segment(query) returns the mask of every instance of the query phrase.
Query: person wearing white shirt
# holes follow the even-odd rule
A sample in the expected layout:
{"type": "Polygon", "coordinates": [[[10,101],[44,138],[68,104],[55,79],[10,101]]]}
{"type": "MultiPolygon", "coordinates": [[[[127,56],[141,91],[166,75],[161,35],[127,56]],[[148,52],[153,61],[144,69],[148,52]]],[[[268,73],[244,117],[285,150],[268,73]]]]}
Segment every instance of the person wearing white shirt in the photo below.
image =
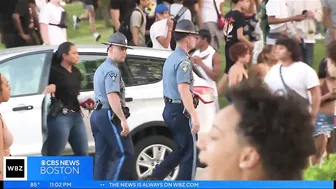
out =
{"type": "Polygon", "coordinates": [[[195,48],[197,49],[193,54],[191,58],[193,62],[194,63],[202,69],[203,74],[201,74],[205,77],[204,79],[211,85],[209,86],[213,88],[214,92],[216,108],[218,111],[219,109],[218,94],[216,83],[220,75],[221,71],[221,57],[217,51],[210,45],[211,41],[211,35],[209,30],[205,29],[201,29],[197,38],[196,44],[195,48]]]}
{"type": "Polygon", "coordinates": [[[322,21],[323,13],[322,15],[322,10],[321,1],[319,0],[305,0],[301,1],[288,1],[288,7],[290,7],[291,8],[290,15],[293,16],[297,15],[302,14],[306,16],[306,19],[300,22],[293,22],[293,25],[296,30],[296,33],[303,39],[305,44],[304,49],[304,62],[311,66],[313,65],[314,55],[313,57],[314,53],[315,35],[316,29],[315,21],[320,22],[322,21]]]}
{"type": "Polygon", "coordinates": [[[210,31],[211,35],[211,45],[215,50],[219,50],[220,46],[220,42],[223,38],[223,32],[219,30],[218,25],[218,17],[217,10],[219,14],[223,15],[222,8],[225,0],[199,0],[200,7],[203,24],[204,28],[208,29],[210,31]]]}
{"type": "Polygon", "coordinates": [[[67,41],[67,37],[66,28],[63,26],[67,23],[60,23],[62,22],[66,22],[67,17],[66,14],[65,10],[61,7],[60,2],[61,4],[61,0],[50,0],[50,2],[48,3],[43,7],[39,16],[40,26],[40,30],[44,45],[59,45],[67,41]]]}
{"type": "Polygon", "coordinates": [[[264,81],[269,87],[273,92],[283,92],[288,93],[292,92],[296,96],[310,103],[310,109],[312,117],[312,122],[315,126],[316,116],[319,110],[321,98],[320,83],[317,74],[314,69],[309,66],[301,61],[301,50],[299,44],[293,39],[286,37],[277,40],[276,45],[276,54],[277,58],[280,62],[272,67],[265,77],[264,81]]]}
{"type": "Polygon", "coordinates": [[[170,18],[169,11],[168,7],[164,4],[160,4],[156,6],[155,11],[156,21],[150,28],[150,36],[153,46],[153,48],[158,49],[166,49],[170,50],[170,44],[172,36],[173,22],[172,18],[171,20],[170,18]]]}
{"type": "Polygon", "coordinates": [[[37,9],[37,11],[38,15],[39,15],[43,7],[47,4],[47,0],[35,0],[36,5],[37,9]]]}
{"type": "MultiPolygon", "coordinates": [[[[177,16],[178,12],[182,9],[183,5],[183,0],[174,0],[174,3],[169,6],[169,14],[173,17],[177,16]]],[[[192,18],[191,13],[189,9],[187,9],[181,16],[177,21],[178,22],[182,20],[188,20],[192,21],[192,18]]]]}
{"type": "Polygon", "coordinates": [[[288,3],[287,1],[289,0],[269,0],[266,5],[266,13],[268,17],[268,22],[270,29],[268,36],[266,38],[266,43],[272,45],[274,45],[277,39],[278,39],[282,36],[287,36],[294,37],[297,42],[301,43],[301,39],[299,35],[298,36],[292,23],[292,22],[296,21],[299,22],[307,18],[303,15],[301,14],[294,16],[290,16],[289,11],[288,3]]]}

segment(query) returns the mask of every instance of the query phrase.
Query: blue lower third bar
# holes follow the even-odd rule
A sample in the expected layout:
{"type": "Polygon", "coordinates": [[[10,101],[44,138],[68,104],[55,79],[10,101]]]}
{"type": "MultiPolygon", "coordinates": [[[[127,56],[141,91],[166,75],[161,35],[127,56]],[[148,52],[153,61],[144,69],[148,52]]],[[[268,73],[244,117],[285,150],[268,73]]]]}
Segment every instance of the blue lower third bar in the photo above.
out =
{"type": "Polygon", "coordinates": [[[27,189],[30,188],[41,188],[45,189],[54,188],[84,188],[88,189],[99,188],[140,188],[138,189],[147,188],[145,189],[152,188],[204,188],[221,189],[225,188],[232,189],[249,189],[253,188],[264,189],[284,189],[288,188],[295,189],[308,189],[312,188],[317,189],[334,189],[334,181],[123,181],[125,182],[119,181],[59,181],[61,182],[53,181],[4,181],[4,188],[10,189],[23,188],[27,189]]]}

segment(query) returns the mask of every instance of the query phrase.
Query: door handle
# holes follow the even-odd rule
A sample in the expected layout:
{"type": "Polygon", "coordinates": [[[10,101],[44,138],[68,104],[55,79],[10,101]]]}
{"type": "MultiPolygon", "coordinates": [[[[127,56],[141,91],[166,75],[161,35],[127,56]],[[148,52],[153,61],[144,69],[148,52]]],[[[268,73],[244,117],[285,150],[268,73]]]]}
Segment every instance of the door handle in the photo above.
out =
{"type": "Polygon", "coordinates": [[[33,109],[33,106],[31,105],[27,105],[29,106],[23,106],[15,107],[11,110],[16,111],[31,110],[33,109]]]}
{"type": "Polygon", "coordinates": [[[129,97],[125,98],[126,103],[127,102],[129,102],[133,101],[133,98],[132,97],[129,97]]]}

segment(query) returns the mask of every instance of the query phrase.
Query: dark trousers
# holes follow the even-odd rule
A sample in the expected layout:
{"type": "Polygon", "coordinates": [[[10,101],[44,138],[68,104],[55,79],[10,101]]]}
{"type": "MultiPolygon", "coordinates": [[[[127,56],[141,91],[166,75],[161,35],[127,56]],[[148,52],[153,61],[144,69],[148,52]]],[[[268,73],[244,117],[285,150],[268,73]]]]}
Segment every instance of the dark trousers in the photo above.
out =
{"type": "Polygon", "coordinates": [[[81,113],[77,112],[70,112],[66,114],[60,113],[56,116],[47,116],[47,138],[43,146],[42,151],[42,155],[47,156],[60,156],[64,150],[68,141],[71,146],[75,156],[88,156],[88,142],[86,129],[83,120],[81,113]]]}
{"type": "Polygon", "coordinates": [[[310,66],[311,67],[313,66],[314,56],[314,43],[305,43],[305,48],[303,49],[304,53],[303,52],[304,56],[304,62],[310,66]]]}
{"type": "Polygon", "coordinates": [[[164,109],[163,116],[165,122],[168,126],[172,133],[176,146],[172,153],[169,154],[164,160],[164,161],[157,166],[153,173],[154,177],[160,180],[162,180],[172,171],[179,165],[180,166],[179,170],[180,172],[177,180],[192,180],[195,178],[196,166],[196,154],[195,135],[191,135],[190,123],[190,119],[186,117],[183,113],[183,104],[166,104],[164,109]]]}
{"type": "Polygon", "coordinates": [[[91,127],[95,143],[95,157],[94,180],[135,180],[133,173],[134,167],[133,161],[134,155],[134,149],[132,140],[130,136],[124,137],[120,136],[122,128],[119,122],[116,126],[111,122],[111,118],[112,114],[111,110],[105,109],[98,110],[94,110],[92,114],[90,119],[91,127]]]}

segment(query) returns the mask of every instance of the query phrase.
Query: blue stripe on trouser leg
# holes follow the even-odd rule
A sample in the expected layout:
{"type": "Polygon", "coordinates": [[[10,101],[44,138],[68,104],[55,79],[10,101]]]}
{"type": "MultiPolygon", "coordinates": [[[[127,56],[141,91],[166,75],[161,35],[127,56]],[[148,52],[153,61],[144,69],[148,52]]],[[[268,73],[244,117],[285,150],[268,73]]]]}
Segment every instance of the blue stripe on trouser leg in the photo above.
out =
{"type": "MultiPolygon", "coordinates": [[[[194,135],[196,134],[192,135],[193,141],[193,158],[192,173],[191,180],[195,180],[196,175],[197,163],[197,156],[196,141],[196,135],[194,135]]],[[[189,122],[190,128],[192,131],[192,121],[190,117],[189,122]]]]}
{"type": "Polygon", "coordinates": [[[163,116],[164,120],[168,127],[171,131],[176,147],[164,160],[164,161],[159,164],[153,172],[153,176],[160,180],[164,179],[165,177],[179,165],[180,165],[179,174],[177,180],[193,180],[193,171],[195,166],[194,160],[195,148],[190,128],[189,119],[184,116],[183,111],[183,104],[167,104],[164,109],[163,116]]]}
{"type": "Polygon", "coordinates": [[[108,112],[108,117],[110,121],[111,127],[113,128],[114,132],[115,135],[117,139],[118,145],[122,154],[122,156],[117,166],[117,169],[113,178],[113,180],[117,180],[119,176],[121,168],[122,168],[124,161],[125,157],[124,153],[125,154],[123,146],[118,132],[116,128],[111,121],[112,117],[110,109],[108,112]]]}
{"type": "Polygon", "coordinates": [[[116,178],[117,172],[119,172],[117,180],[134,180],[136,175],[132,174],[134,169],[133,159],[134,157],[134,149],[132,140],[130,136],[125,137],[121,137],[120,134],[122,128],[120,124],[115,125],[111,126],[111,122],[109,116],[108,109],[101,109],[93,111],[93,112],[90,118],[91,128],[95,143],[95,156],[94,179],[97,180],[112,180],[116,178]],[[122,158],[125,163],[120,167],[120,163],[122,158]],[[122,149],[120,146],[121,143],[122,149]]]}

